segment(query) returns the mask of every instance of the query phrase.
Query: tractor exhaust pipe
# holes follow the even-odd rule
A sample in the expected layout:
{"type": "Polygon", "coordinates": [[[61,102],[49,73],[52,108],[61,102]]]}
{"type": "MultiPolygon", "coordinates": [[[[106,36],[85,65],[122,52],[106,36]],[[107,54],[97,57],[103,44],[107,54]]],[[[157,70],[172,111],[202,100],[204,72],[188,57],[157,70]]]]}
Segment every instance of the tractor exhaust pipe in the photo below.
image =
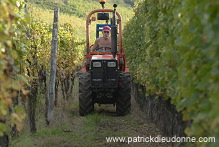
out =
{"type": "Polygon", "coordinates": [[[116,16],[116,9],[117,5],[115,3],[113,6],[114,8],[112,21],[111,32],[111,39],[112,47],[111,52],[114,58],[115,58],[117,51],[117,30],[116,19],[115,14],[116,16]]]}

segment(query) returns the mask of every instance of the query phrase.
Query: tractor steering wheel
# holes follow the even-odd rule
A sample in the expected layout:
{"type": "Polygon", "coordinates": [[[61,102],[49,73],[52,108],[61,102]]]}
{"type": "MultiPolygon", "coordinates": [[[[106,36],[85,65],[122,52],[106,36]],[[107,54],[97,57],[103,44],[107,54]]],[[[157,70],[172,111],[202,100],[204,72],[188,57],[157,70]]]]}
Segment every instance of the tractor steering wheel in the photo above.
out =
{"type": "Polygon", "coordinates": [[[111,51],[111,47],[97,47],[96,50],[98,52],[110,52],[111,51]]]}

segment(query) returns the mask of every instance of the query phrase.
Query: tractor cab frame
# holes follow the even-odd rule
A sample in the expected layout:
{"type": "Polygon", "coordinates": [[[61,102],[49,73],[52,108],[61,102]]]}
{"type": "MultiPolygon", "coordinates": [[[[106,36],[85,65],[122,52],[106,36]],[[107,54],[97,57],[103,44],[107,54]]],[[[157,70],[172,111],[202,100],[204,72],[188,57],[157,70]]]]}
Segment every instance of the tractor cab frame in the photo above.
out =
{"type": "MultiPolygon", "coordinates": [[[[129,70],[126,64],[126,62],[123,45],[122,42],[122,17],[120,13],[112,9],[98,9],[91,11],[88,15],[86,21],[86,53],[87,51],[86,58],[87,60],[85,64],[86,65],[83,69],[82,71],[85,72],[89,71],[90,63],[90,61],[93,55],[101,55],[112,54],[116,54],[116,59],[118,60],[119,64],[119,69],[122,71],[128,72],[129,70]],[[115,14],[118,18],[115,20],[114,21],[115,24],[99,24],[96,25],[96,38],[100,37],[99,36],[99,32],[103,30],[101,28],[105,26],[109,26],[112,28],[111,35],[112,40],[116,46],[114,44],[111,49],[115,51],[112,53],[113,52],[90,52],[93,45],[93,44],[90,43],[90,26],[93,20],[94,22],[95,18],[90,17],[97,12],[98,16],[102,14],[109,14],[105,12],[114,12],[115,14]],[[117,28],[118,30],[118,45],[117,42],[117,28]],[[114,25],[115,29],[113,31],[113,25],[114,25]],[[118,51],[117,49],[118,46],[118,51]],[[115,30],[116,28],[116,32],[115,30]]],[[[102,19],[105,20],[107,19],[102,19]]]]}

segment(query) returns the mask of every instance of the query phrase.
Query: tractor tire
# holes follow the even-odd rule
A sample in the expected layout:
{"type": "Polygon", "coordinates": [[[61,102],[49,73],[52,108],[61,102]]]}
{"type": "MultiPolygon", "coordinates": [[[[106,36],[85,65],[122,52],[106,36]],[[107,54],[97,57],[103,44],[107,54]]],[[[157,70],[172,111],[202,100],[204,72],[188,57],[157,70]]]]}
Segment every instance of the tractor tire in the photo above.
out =
{"type": "Polygon", "coordinates": [[[90,77],[90,73],[86,72],[82,72],[81,74],[80,72],[79,79],[79,114],[80,116],[84,116],[89,114],[93,112],[94,110],[94,106],[92,94],[91,84],[90,77]]]}
{"type": "Polygon", "coordinates": [[[119,85],[118,90],[117,92],[118,96],[116,100],[116,113],[120,116],[126,115],[126,114],[130,113],[131,109],[131,84],[130,73],[128,72],[123,72],[119,74],[119,85]]]}

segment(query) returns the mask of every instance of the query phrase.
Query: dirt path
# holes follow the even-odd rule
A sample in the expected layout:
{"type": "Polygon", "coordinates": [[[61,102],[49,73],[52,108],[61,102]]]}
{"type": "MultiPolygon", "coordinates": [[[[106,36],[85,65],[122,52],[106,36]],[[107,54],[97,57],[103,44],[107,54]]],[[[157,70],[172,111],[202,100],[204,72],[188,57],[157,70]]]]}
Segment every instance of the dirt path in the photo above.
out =
{"type": "Polygon", "coordinates": [[[100,147],[104,146],[109,147],[119,147],[124,146],[151,147],[157,146],[162,147],[171,146],[170,144],[158,143],[153,143],[141,142],[143,141],[141,137],[148,137],[152,136],[155,137],[158,135],[164,136],[162,134],[156,126],[148,122],[145,116],[139,109],[132,97],[132,109],[131,114],[124,116],[117,116],[115,112],[115,108],[111,105],[100,105],[102,106],[95,105],[95,111],[93,114],[83,117],[79,116],[78,111],[78,101],[76,95],[73,101],[69,102],[62,101],[59,106],[55,110],[55,122],[53,127],[47,127],[45,123],[43,114],[43,110],[39,111],[37,117],[37,133],[31,134],[24,130],[23,134],[16,138],[11,142],[10,146],[17,147],[30,147],[28,146],[51,147],[55,146],[64,147],[78,147],[82,146],[100,147]],[[106,137],[125,137],[125,142],[118,141],[114,143],[113,142],[109,143],[107,142],[106,137]],[[134,143],[127,143],[128,139],[133,141],[134,143]]]}
{"type": "Polygon", "coordinates": [[[135,101],[133,99],[132,101],[132,110],[130,115],[124,116],[117,116],[115,113],[115,107],[111,106],[112,105],[106,106],[96,107],[96,111],[94,115],[98,116],[99,117],[100,115],[100,120],[96,125],[97,129],[95,133],[98,134],[96,139],[91,142],[95,146],[118,146],[118,147],[123,146],[128,146],[135,147],[133,146],[144,147],[161,146],[165,147],[169,145],[168,144],[156,143],[149,143],[143,142],[142,138],[140,137],[146,137],[153,136],[162,135],[162,134],[156,126],[148,122],[145,116],[138,107],[135,101]],[[107,137],[126,137],[126,138],[125,142],[109,143],[107,143],[106,138],[107,137]],[[127,142],[128,140],[133,142],[129,143],[127,142]]]}

